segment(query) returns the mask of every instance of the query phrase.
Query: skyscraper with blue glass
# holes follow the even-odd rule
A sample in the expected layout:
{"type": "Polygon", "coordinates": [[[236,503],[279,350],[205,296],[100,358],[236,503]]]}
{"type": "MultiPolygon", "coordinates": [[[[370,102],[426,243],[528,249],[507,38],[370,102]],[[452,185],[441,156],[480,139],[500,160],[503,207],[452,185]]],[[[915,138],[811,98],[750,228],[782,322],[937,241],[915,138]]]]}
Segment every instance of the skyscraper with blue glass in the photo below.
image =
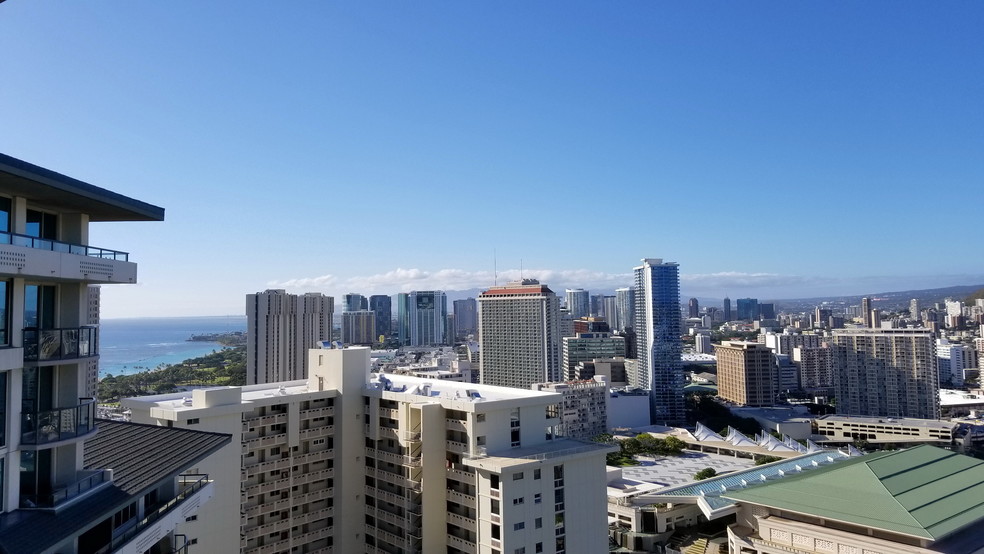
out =
{"type": "Polygon", "coordinates": [[[684,380],[681,357],[682,353],[679,273],[678,264],[655,258],[645,258],[642,265],[634,268],[635,284],[635,330],[638,340],[638,361],[634,384],[650,390],[651,419],[653,423],[685,424],[685,408],[683,392],[684,380]]]}

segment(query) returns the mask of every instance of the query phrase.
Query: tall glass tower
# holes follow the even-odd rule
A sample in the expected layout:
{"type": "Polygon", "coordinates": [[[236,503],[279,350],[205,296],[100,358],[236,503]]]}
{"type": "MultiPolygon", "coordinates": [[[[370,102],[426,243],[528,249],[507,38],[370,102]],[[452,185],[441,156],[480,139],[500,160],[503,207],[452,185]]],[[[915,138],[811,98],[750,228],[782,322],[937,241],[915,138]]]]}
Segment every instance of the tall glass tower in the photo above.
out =
{"type": "Polygon", "coordinates": [[[638,370],[633,384],[650,389],[651,422],[661,424],[685,424],[685,408],[683,391],[684,381],[681,358],[682,350],[679,275],[678,264],[655,258],[645,258],[642,265],[634,268],[636,299],[635,320],[635,330],[638,341],[638,370]]]}

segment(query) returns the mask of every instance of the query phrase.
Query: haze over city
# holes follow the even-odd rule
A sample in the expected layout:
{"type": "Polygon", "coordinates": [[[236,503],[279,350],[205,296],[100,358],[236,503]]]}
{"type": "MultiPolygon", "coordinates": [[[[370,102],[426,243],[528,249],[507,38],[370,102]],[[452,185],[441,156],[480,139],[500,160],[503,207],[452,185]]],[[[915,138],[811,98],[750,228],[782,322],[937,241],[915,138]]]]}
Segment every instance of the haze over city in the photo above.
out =
{"type": "Polygon", "coordinates": [[[189,3],[69,3],[14,1],[0,3],[0,45],[5,86],[0,87],[1,152],[167,209],[165,223],[94,224],[90,244],[136,253],[140,285],[102,288],[104,317],[242,314],[244,294],[275,287],[300,292],[387,294],[418,289],[472,290],[525,275],[558,289],[570,286],[608,290],[631,284],[631,268],[647,255],[680,263],[683,295],[779,298],[849,294],[982,283],[984,271],[965,246],[978,232],[972,210],[982,199],[984,135],[984,6],[978,3],[926,4],[890,2],[747,5],[638,3],[490,4],[240,3],[230,6],[189,3]]]}

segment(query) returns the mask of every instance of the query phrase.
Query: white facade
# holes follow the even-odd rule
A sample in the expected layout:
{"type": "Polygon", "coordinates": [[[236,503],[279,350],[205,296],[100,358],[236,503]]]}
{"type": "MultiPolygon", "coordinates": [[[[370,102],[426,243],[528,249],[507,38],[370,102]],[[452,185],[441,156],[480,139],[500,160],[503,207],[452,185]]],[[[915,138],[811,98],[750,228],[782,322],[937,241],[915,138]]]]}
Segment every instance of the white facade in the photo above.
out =
{"type": "Polygon", "coordinates": [[[334,298],[317,293],[308,293],[298,296],[278,289],[247,295],[246,303],[247,325],[247,384],[259,384],[306,378],[307,372],[305,352],[323,340],[330,340],[334,308],[334,298]]]}
{"type": "Polygon", "coordinates": [[[517,552],[603,552],[607,544],[604,458],[610,447],[545,435],[562,422],[555,412],[563,397],[558,394],[386,374],[370,374],[368,348],[310,350],[311,376],[305,381],[197,391],[188,402],[178,394],[126,399],[135,420],[233,433],[235,446],[209,462],[218,468],[241,467],[240,475],[224,485],[208,508],[210,517],[225,517],[210,536],[205,529],[197,529],[208,552],[322,551],[329,543],[333,552],[517,552]]]}

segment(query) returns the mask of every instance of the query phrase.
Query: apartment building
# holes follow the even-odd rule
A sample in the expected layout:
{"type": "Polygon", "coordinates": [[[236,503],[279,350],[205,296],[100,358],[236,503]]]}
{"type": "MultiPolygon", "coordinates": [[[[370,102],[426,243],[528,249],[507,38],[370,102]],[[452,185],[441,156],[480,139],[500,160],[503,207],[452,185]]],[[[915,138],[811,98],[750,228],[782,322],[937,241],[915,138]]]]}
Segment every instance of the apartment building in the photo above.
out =
{"type": "Polygon", "coordinates": [[[183,539],[173,533],[176,512],[191,515],[211,496],[211,481],[201,474],[193,480],[181,477],[196,461],[230,440],[226,436],[144,429],[96,421],[94,387],[99,354],[98,285],[135,284],[138,267],[125,252],[89,244],[89,223],[117,221],[162,221],[165,210],[0,153],[0,552],[34,552],[169,551],[184,547],[183,539]],[[148,443],[174,447],[166,453],[142,450],[148,443]]]}
{"type": "Polygon", "coordinates": [[[597,376],[592,379],[557,383],[541,383],[532,385],[533,390],[558,393],[563,397],[563,401],[555,405],[555,415],[561,422],[554,430],[560,436],[587,440],[609,431],[607,413],[608,401],[610,396],[608,382],[604,376],[597,376]]]}
{"type": "Polygon", "coordinates": [[[939,384],[933,335],[931,331],[922,329],[878,329],[860,328],[833,331],[832,343],[836,348],[834,355],[834,381],[838,412],[842,414],[937,419],[940,413],[938,392],[939,384]]]}
{"type": "Polygon", "coordinates": [[[203,469],[239,467],[239,478],[217,484],[214,503],[206,507],[210,529],[188,525],[208,551],[279,552],[460,552],[488,554],[510,552],[602,552],[606,547],[604,456],[612,447],[558,437],[560,394],[370,372],[369,348],[320,348],[309,351],[309,379],[264,385],[197,390],[188,398],[175,394],[125,399],[135,421],[231,433],[234,445],[201,465],[203,469]]]}
{"type": "Polygon", "coordinates": [[[718,384],[718,397],[743,406],[772,406],[776,399],[775,367],[773,351],[764,344],[740,341],[727,341],[715,346],[715,353],[717,358],[718,384]]]}
{"type": "Polygon", "coordinates": [[[246,296],[247,332],[247,384],[259,384],[307,378],[307,349],[316,347],[319,341],[331,339],[334,309],[334,298],[320,293],[290,294],[282,289],[271,289],[246,296]]]}

